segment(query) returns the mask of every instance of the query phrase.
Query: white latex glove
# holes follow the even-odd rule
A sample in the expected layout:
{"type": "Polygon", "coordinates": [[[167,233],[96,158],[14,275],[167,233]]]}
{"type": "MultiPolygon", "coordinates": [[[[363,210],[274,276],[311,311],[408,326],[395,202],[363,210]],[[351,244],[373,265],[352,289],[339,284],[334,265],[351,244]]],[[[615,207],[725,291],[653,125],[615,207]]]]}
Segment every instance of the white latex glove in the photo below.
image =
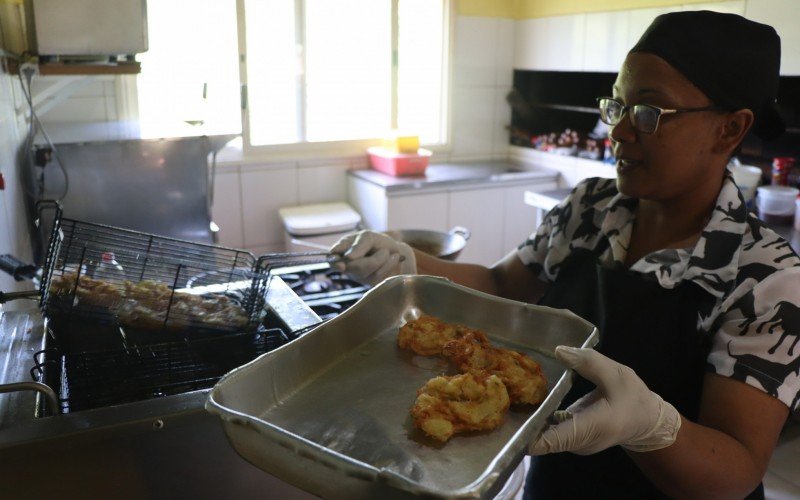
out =
{"type": "Polygon", "coordinates": [[[402,274],[416,274],[416,262],[414,253],[409,245],[399,242],[384,234],[371,231],[360,231],[360,232],[345,236],[332,246],[329,253],[342,255],[343,259],[334,265],[340,270],[347,273],[358,281],[374,285],[391,276],[402,274]]]}
{"type": "Polygon", "coordinates": [[[592,349],[558,346],[555,351],[556,358],[568,367],[595,384],[596,388],[563,411],[554,413],[554,420],[558,423],[547,428],[530,447],[529,452],[536,455],[567,451],[581,455],[593,454],[613,446],[618,445],[635,452],[651,451],[667,447],[674,443],[681,425],[681,416],[675,408],[649,389],[631,368],[616,362],[592,349]]]}

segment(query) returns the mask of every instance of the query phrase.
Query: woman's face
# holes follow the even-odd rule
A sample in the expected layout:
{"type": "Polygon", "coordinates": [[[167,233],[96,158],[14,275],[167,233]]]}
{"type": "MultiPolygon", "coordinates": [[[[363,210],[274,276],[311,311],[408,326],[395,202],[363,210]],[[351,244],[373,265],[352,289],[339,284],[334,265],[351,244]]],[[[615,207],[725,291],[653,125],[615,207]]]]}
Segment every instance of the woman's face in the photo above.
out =
{"type": "MultiPolygon", "coordinates": [[[[633,129],[628,112],[609,133],[617,160],[617,185],[620,192],[631,197],[650,200],[667,201],[687,195],[715,183],[718,188],[721,171],[712,164],[715,157],[711,152],[719,122],[719,114],[710,111],[662,115],[657,129],[651,135],[633,129]]],[[[658,56],[645,53],[633,53],[628,55],[615,82],[612,95],[624,105],[647,104],[667,109],[706,107],[712,104],[705,95],[679,72],[658,56]]]]}

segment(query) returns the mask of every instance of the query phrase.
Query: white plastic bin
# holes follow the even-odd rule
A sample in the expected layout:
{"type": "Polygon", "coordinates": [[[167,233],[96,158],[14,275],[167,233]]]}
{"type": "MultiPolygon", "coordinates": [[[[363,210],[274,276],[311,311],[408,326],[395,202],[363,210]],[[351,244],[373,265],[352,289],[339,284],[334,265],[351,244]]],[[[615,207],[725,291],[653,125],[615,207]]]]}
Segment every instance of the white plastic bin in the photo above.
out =
{"type": "Polygon", "coordinates": [[[746,203],[754,199],[756,194],[756,190],[761,181],[762,175],[762,170],[758,167],[746,165],[736,165],[731,167],[731,171],[735,182],[743,193],[746,203]]]}
{"type": "Polygon", "coordinates": [[[758,187],[757,192],[756,204],[758,208],[759,217],[766,222],[781,225],[791,225],[793,221],[796,208],[796,200],[800,191],[796,188],[785,186],[776,186],[770,185],[758,187]]]}
{"type": "Polygon", "coordinates": [[[284,226],[285,247],[287,252],[305,252],[317,250],[326,250],[343,236],[357,230],[361,221],[361,217],[354,209],[344,202],[329,203],[280,208],[279,213],[284,226]]]}

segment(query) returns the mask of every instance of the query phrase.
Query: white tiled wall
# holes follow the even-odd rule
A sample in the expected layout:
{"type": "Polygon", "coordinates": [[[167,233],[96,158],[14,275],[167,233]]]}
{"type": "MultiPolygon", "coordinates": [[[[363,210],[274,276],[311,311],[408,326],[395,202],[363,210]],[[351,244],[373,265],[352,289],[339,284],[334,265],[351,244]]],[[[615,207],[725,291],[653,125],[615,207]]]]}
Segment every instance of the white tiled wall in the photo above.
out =
{"type": "MultiPolygon", "coordinates": [[[[86,77],[79,89],[64,99],[60,99],[63,93],[58,94],[50,98],[60,101],[43,113],[39,113],[39,118],[45,126],[49,123],[90,122],[115,121],[119,119],[116,95],[116,77],[112,75],[86,77]]],[[[34,96],[44,91],[49,87],[62,81],[62,77],[48,76],[44,77],[34,77],[32,87],[34,96]]],[[[65,77],[76,81],[76,77],[65,77]]]]}
{"type": "Polygon", "coordinates": [[[513,77],[513,60],[516,23],[512,19],[465,16],[457,16],[455,23],[455,33],[453,55],[453,70],[451,104],[452,130],[451,137],[452,149],[449,155],[451,159],[483,159],[491,157],[505,159],[508,153],[508,132],[506,128],[510,125],[511,115],[510,107],[505,101],[505,97],[511,89],[513,77]]]}
{"type": "Polygon", "coordinates": [[[237,248],[242,247],[244,242],[242,213],[240,176],[238,166],[218,170],[214,183],[214,193],[212,209],[212,220],[221,228],[219,244],[230,247],[237,248]]]}
{"type": "MultiPolygon", "coordinates": [[[[19,180],[17,157],[18,148],[22,141],[25,126],[16,115],[16,108],[23,102],[19,92],[17,80],[6,74],[0,68],[0,170],[5,182],[5,189],[0,191],[0,254],[9,253],[25,261],[30,261],[32,257],[23,203],[23,192],[19,180]]],[[[18,283],[4,273],[0,272],[0,291],[12,291],[31,288],[31,284],[27,282],[18,283]]],[[[12,309],[24,304],[20,302],[10,302],[4,306],[0,306],[0,310],[12,309]]]]}
{"type": "Polygon", "coordinates": [[[366,166],[362,157],[323,161],[317,160],[294,162],[264,163],[241,165],[229,162],[218,167],[215,184],[212,218],[220,226],[219,243],[226,246],[247,249],[256,253],[283,251],[284,229],[277,210],[284,207],[341,201],[347,200],[347,170],[366,166]]]}
{"type": "Polygon", "coordinates": [[[346,173],[349,167],[349,162],[344,160],[321,162],[317,164],[311,163],[299,164],[297,172],[298,201],[301,205],[317,203],[343,201],[347,196],[346,173]]]}

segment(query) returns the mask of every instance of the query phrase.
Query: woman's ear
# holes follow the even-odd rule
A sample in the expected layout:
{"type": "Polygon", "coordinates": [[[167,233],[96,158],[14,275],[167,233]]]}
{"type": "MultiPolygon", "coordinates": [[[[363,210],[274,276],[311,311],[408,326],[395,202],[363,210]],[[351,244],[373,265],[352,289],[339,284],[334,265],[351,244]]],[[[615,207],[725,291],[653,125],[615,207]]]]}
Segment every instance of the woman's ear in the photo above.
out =
{"type": "Polygon", "coordinates": [[[726,113],[723,117],[722,124],[716,147],[714,148],[714,152],[729,156],[741,142],[754,121],[754,117],[753,112],[749,109],[740,109],[740,110],[726,113]]]}

